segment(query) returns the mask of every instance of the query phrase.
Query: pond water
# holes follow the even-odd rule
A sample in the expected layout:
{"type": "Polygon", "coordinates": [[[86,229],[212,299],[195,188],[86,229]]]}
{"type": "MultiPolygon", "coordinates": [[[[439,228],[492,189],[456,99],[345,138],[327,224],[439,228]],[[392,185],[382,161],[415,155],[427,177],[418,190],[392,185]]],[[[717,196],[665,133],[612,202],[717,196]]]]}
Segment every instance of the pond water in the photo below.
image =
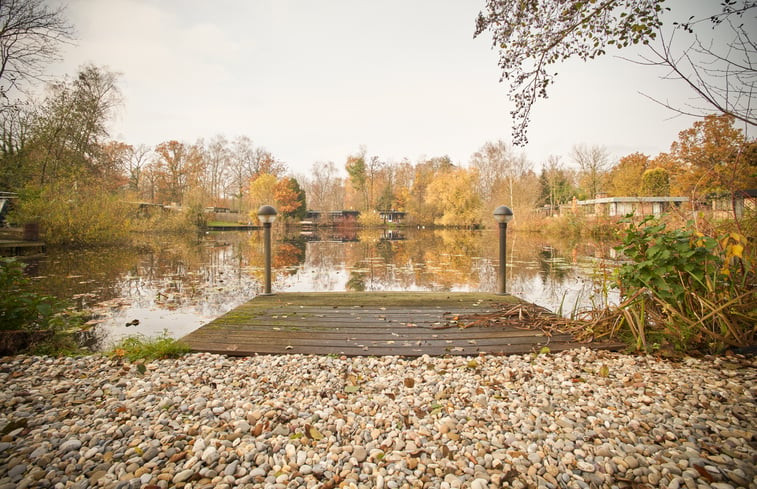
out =
{"type": "MultiPolygon", "coordinates": [[[[144,242],[132,248],[101,249],[84,251],[50,251],[46,256],[29,260],[28,272],[35,278],[38,289],[96,310],[99,318],[91,324],[97,340],[96,348],[106,348],[119,338],[131,334],[157,335],[163,333],[179,338],[262,292],[263,275],[263,244],[261,232],[223,231],[188,237],[162,236],[144,238],[144,242]]],[[[273,291],[380,291],[384,290],[443,291],[496,291],[496,275],[498,264],[498,235],[495,230],[378,230],[332,229],[303,233],[288,233],[275,228],[273,248],[273,291]]],[[[508,237],[507,290],[512,294],[566,315],[575,310],[617,301],[617,293],[609,289],[611,268],[616,265],[610,260],[611,244],[595,242],[567,243],[538,234],[509,232],[508,237]]]]}

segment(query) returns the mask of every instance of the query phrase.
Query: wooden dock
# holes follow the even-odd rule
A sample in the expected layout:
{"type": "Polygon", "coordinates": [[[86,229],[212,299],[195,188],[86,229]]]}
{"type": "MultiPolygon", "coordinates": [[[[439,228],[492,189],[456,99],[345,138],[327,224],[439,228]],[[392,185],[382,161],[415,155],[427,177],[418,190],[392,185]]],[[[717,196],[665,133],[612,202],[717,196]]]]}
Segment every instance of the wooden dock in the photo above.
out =
{"type": "MultiPolygon", "coordinates": [[[[259,296],[184,337],[192,350],[239,356],[258,354],[327,354],[353,356],[375,356],[394,355],[411,357],[425,355],[521,354],[541,351],[545,346],[552,352],[588,345],[577,343],[567,334],[553,334],[544,330],[505,326],[476,319],[489,317],[519,301],[516,297],[484,293],[385,292],[285,293],[268,296],[259,296]]],[[[590,344],[595,348],[618,349],[618,344],[590,344]]]]}
{"type": "Polygon", "coordinates": [[[39,254],[46,252],[46,246],[44,242],[34,241],[12,240],[0,240],[0,256],[21,256],[39,254]]]}

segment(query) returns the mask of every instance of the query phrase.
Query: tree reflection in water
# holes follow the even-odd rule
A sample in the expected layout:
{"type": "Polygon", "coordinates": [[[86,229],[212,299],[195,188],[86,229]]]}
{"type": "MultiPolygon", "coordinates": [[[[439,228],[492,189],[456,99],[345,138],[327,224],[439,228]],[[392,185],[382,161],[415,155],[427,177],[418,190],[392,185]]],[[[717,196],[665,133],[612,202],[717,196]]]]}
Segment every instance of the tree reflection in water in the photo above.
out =
{"type": "MultiPolygon", "coordinates": [[[[260,293],[264,264],[262,232],[231,232],[207,233],[199,236],[147,238],[137,247],[70,252],[52,250],[43,258],[30,260],[29,271],[40,291],[68,299],[77,298],[83,305],[96,308],[104,317],[104,343],[127,334],[155,335],[166,329],[171,336],[180,337],[260,293]],[[139,320],[139,327],[124,326],[135,319],[139,320]]],[[[498,252],[496,231],[436,230],[358,230],[354,229],[322,230],[309,234],[287,233],[275,228],[273,248],[274,291],[417,290],[454,291],[495,291],[498,252]]],[[[604,276],[610,244],[584,242],[579,245],[554,240],[538,234],[508,233],[508,292],[556,311],[562,302],[571,308],[575,304],[588,305],[595,286],[593,275],[604,276]]]]}

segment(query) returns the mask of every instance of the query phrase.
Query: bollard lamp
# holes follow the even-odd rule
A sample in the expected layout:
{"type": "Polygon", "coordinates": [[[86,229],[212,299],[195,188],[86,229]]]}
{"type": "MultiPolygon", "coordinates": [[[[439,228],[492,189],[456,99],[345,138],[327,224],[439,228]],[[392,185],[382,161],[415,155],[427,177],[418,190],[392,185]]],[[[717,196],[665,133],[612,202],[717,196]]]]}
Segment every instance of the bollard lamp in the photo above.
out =
{"type": "Polygon", "coordinates": [[[264,231],[265,266],[264,270],[265,276],[264,291],[264,295],[271,295],[271,224],[276,220],[277,213],[274,207],[269,205],[262,205],[258,211],[258,217],[263,225],[264,231]]]}
{"type": "Polygon", "coordinates": [[[506,294],[506,237],[507,223],[513,219],[513,211],[508,206],[498,206],[494,212],[494,217],[499,225],[499,262],[500,260],[498,279],[498,294],[502,295],[506,294]]]}

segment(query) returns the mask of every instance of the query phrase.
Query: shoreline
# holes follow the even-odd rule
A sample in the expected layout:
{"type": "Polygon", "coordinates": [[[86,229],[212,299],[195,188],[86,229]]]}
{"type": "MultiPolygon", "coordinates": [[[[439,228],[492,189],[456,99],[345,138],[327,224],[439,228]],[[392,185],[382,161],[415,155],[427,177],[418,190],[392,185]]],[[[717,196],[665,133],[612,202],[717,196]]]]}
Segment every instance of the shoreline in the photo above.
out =
{"type": "Polygon", "coordinates": [[[138,488],[328,487],[383,488],[424,487],[455,488],[538,487],[709,487],[720,489],[757,486],[754,467],[757,460],[757,359],[738,356],[691,358],[676,363],[652,357],[579,349],[543,355],[396,358],[287,355],[233,358],[210,354],[190,354],[180,359],[133,363],[98,355],[74,358],[20,356],[0,358],[0,430],[0,489],[13,487],[138,488]]]}

